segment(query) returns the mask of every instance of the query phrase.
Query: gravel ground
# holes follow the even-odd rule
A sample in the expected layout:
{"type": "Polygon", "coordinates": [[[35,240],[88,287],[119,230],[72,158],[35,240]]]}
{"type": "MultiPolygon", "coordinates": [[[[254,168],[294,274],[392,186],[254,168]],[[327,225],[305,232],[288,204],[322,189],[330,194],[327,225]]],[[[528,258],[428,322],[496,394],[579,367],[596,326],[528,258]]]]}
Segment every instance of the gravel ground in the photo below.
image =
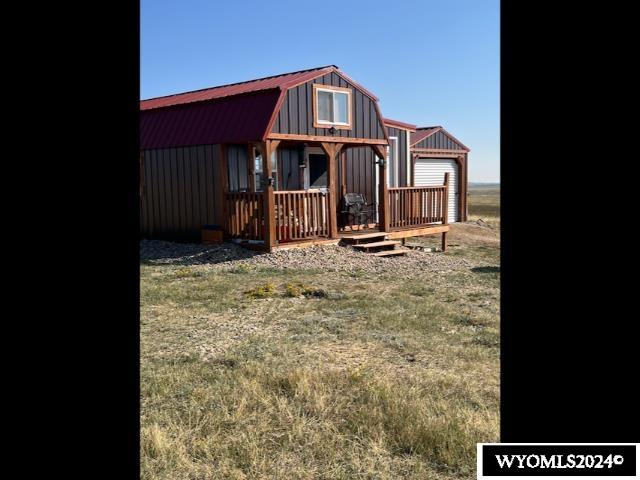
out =
{"type": "Polygon", "coordinates": [[[316,246],[302,249],[282,250],[271,253],[261,253],[249,250],[230,243],[218,245],[184,244],[143,239],[140,243],[140,260],[148,264],[199,265],[207,268],[227,270],[241,265],[268,267],[282,269],[323,269],[328,271],[347,272],[390,273],[397,275],[408,276],[419,272],[434,271],[438,272],[469,269],[488,265],[463,258],[450,256],[442,253],[433,253],[416,250],[408,252],[405,256],[386,258],[376,257],[359,252],[349,247],[331,245],[325,246],[316,246]]]}

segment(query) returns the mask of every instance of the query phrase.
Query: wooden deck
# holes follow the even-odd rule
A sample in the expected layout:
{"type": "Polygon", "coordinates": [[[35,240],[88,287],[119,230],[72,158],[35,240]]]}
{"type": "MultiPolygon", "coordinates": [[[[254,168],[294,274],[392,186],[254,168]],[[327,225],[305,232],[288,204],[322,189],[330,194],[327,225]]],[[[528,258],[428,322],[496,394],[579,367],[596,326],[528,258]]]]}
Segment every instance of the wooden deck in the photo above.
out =
{"type": "Polygon", "coordinates": [[[379,240],[391,241],[411,237],[442,234],[442,251],[446,250],[446,237],[449,230],[448,219],[448,174],[445,174],[444,184],[438,186],[385,188],[385,199],[378,212],[379,224],[360,225],[356,228],[345,226],[338,229],[335,194],[315,189],[309,190],[229,193],[225,195],[226,238],[242,239],[241,245],[257,250],[280,250],[319,245],[339,244],[341,240],[354,244],[350,239],[360,238],[363,243],[372,243],[366,238],[383,237],[379,240]],[[269,201],[264,200],[268,195],[269,201]]]}
{"type": "Polygon", "coordinates": [[[450,229],[450,225],[436,225],[416,228],[393,229],[389,232],[385,232],[377,231],[373,232],[369,230],[359,234],[356,232],[341,233],[339,239],[313,239],[297,241],[293,241],[279,244],[273,247],[272,251],[311,247],[319,245],[335,245],[339,244],[345,240],[352,241],[363,240],[386,236],[387,240],[394,240],[407,238],[411,237],[443,234],[446,242],[446,234],[450,229]]]}

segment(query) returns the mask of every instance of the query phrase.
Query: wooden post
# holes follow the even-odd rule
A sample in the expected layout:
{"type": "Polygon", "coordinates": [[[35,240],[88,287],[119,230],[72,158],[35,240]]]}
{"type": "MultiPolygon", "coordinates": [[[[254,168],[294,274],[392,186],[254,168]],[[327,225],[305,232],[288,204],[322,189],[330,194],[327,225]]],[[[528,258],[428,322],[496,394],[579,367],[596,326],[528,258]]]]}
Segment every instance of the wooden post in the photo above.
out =
{"type": "MultiPolygon", "coordinates": [[[[449,173],[445,171],[444,180],[444,184],[443,203],[442,207],[443,213],[443,225],[448,225],[449,223],[448,219],[449,187],[449,173]]],[[[446,253],[447,247],[447,232],[442,232],[442,251],[446,253]]]]}
{"type": "Polygon", "coordinates": [[[327,174],[329,194],[328,202],[329,234],[329,238],[335,239],[339,237],[337,222],[337,208],[338,190],[337,179],[338,157],[343,146],[343,143],[334,143],[322,142],[321,145],[327,157],[327,174]]]}
{"type": "Polygon", "coordinates": [[[273,183],[274,179],[270,180],[273,174],[271,157],[273,152],[275,152],[280,141],[276,140],[269,140],[260,143],[260,147],[263,165],[263,173],[266,180],[263,190],[264,200],[263,199],[265,230],[265,245],[269,253],[276,244],[275,205],[275,197],[273,183]]]}
{"type": "Polygon", "coordinates": [[[379,229],[384,232],[389,232],[390,228],[389,195],[387,181],[387,168],[388,168],[386,156],[386,150],[384,146],[381,145],[377,145],[373,147],[375,154],[385,163],[379,165],[379,201],[380,203],[378,207],[379,211],[379,229]]]}
{"type": "Polygon", "coordinates": [[[449,173],[445,171],[444,178],[444,184],[443,203],[442,207],[443,213],[443,224],[446,225],[448,224],[448,216],[449,182],[449,173]]]}
{"type": "Polygon", "coordinates": [[[415,183],[415,167],[418,156],[417,154],[412,154],[411,169],[411,185],[409,186],[416,186],[415,183]]]}

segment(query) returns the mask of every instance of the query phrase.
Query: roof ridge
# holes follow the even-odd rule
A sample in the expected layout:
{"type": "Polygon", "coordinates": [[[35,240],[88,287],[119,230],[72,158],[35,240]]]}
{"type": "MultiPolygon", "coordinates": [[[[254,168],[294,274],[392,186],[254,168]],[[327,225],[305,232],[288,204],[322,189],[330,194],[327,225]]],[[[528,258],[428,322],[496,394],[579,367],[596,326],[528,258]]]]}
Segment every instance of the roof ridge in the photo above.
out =
{"type": "Polygon", "coordinates": [[[325,65],[327,66],[316,67],[297,71],[289,72],[258,78],[237,82],[198,89],[186,91],[165,95],[143,99],[139,100],[142,102],[181,95],[199,92],[238,85],[275,78],[284,76],[297,74],[320,70],[332,67],[338,69],[337,65],[325,65]]]}
{"type": "Polygon", "coordinates": [[[386,124],[387,122],[389,123],[399,125],[403,125],[406,127],[411,127],[411,130],[416,130],[417,126],[414,124],[409,123],[394,119],[389,118],[387,117],[383,117],[383,120],[386,124]]]}
{"type": "Polygon", "coordinates": [[[443,126],[439,125],[435,125],[437,126],[418,127],[417,126],[417,130],[425,130],[437,128],[443,128],[443,126]]]}

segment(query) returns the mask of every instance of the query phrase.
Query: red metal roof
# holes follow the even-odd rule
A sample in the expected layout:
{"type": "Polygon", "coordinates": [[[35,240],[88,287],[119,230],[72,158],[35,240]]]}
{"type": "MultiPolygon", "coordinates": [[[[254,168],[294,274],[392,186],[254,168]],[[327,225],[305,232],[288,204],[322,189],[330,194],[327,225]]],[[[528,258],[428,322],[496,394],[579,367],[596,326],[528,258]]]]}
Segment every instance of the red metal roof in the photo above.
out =
{"type": "Polygon", "coordinates": [[[140,101],[140,145],[142,149],[163,148],[191,145],[259,141],[263,138],[282,97],[288,89],[322,76],[334,72],[375,101],[379,100],[366,89],[352,80],[334,65],[320,67],[227,85],[144,100],[140,101]]]}
{"type": "Polygon", "coordinates": [[[289,73],[242,82],[171,95],[144,100],[140,101],[140,110],[147,110],[181,104],[210,100],[270,89],[277,89],[284,90],[292,86],[303,83],[316,77],[338,69],[334,66],[327,66],[312,69],[289,73]]]}
{"type": "Polygon", "coordinates": [[[430,127],[423,127],[417,128],[417,131],[412,133],[411,136],[410,145],[412,146],[423,140],[431,135],[435,133],[443,128],[442,126],[432,126],[430,127]]]}
{"type": "Polygon", "coordinates": [[[415,131],[418,127],[415,125],[402,122],[388,118],[384,118],[384,121],[385,125],[392,127],[410,130],[415,131]]]}
{"type": "Polygon", "coordinates": [[[271,89],[278,89],[283,91],[328,73],[335,72],[376,101],[379,100],[372,93],[351,79],[335,65],[326,66],[294,72],[231,84],[148,99],[140,101],[140,110],[147,110],[188,103],[210,100],[271,89]]]}
{"type": "Polygon", "coordinates": [[[140,111],[140,149],[147,149],[222,143],[242,143],[261,140],[281,93],[277,90],[272,89],[266,91],[226,97],[213,101],[140,111]]]}

